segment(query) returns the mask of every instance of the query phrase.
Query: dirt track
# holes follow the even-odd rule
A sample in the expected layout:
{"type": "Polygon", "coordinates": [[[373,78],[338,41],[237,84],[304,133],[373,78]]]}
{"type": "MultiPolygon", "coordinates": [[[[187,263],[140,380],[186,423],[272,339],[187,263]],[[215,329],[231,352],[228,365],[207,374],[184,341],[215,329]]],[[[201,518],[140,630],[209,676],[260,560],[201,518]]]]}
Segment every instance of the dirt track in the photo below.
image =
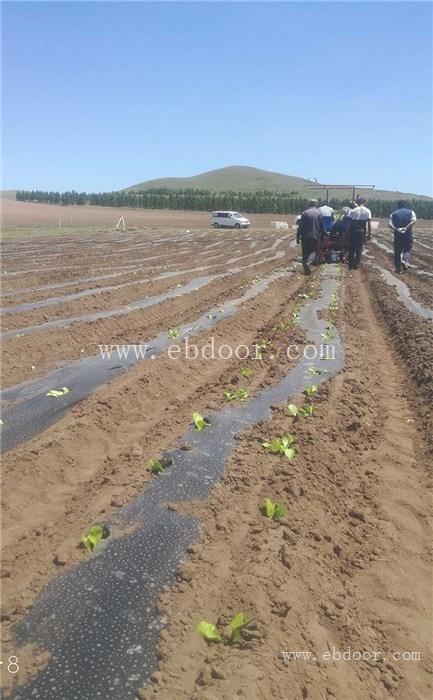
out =
{"type": "MultiPolygon", "coordinates": [[[[432,689],[428,666],[431,657],[431,570],[428,535],[432,375],[432,322],[408,310],[375,266],[392,270],[390,254],[371,242],[361,272],[350,275],[344,270],[336,322],[345,350],[345,369],[319,387],[314,417],[293,420],[284,404],[273,407],[272,418],[243,432],[208,500],[172,506],[201,519],[202,539],[191,548],[177,584],[164,593],[161,606],[169,627],[161,633],[160,666],[149,688],[137,692],[137,697],[208,700],[232,698],[375,698],[431,698],[432,689]],[[216,623],[241,610],[254,618],[250,639],[239,646],[207,646],[194,630],[201,618],[216,623]],[[262,452],[261,437],[294,432],[299,452],[292,461],[262,452]],[[332,646],[343,651],[349,646],[354,650],[382,650],[388,660],[339,662],[319,657],[332,646]],[[278,525],[259,514],[265,496],[284,503],[288,513],[278,525]],[[311,650],[317,660],[284,662],[282,651],[311,650]],[[422,654],[419,661],[392,660],[392,653],[410,650],[422,654]]],[[[303,331],[290,321],[306,294],[318,292],[293,264],[297,254],[292,232],[253,228],[246,232],[178,231],[167,229],[10,238],[3,245],[3,332],[17,331],[5,340],[3,350],[3,387],[47,376],[54,368],[96,353],[98,344],[138,343],[193,321],[229,300],[238,298],[275,272],[283,274],[229,317],[217,317],[211,330],[193,335],[199,349],[213,336],[216,344],[247,345],[271,339],[274,359],[266,351],[262,360],[171,361],[166,353],[138,364],[75,406],[44,432],[5,454],[3,481],[3,656],[16,652],[24,661],[20,684],[48,661],[41,650],[17,649],[11,629],[31,608],[45,584],[89,557],[76,545],[89,523],[98,518],[109,520],[154,479],[145,467],[147,460],[179,444],[196,409],[205,415],[224,406],[223,390],[245,386],[252,396],[264,387],[273,386],[295,365],[278,349],[305,342],[303,331]],[[160,300],[138,311],[125,308],[152,296],[160,300]],[[182,294],[182,286],[205,275],[202,286],[182,294]],[[251,379],[240,379],[238,370],[246,364],[254,370],[251,379]],[[91,314],[101,315],[96,321],[77,318],[91,314]],[[68,319],[69,326],[48,325],[68,319]],[[123,308],[122,315],[102,316],[123,308]],[[173,293],[172,299],[159,299],[163,293],[173,293]]],[[[432,289],[431,266],[431,235],[421,233],[412,261],[417,267],[401,277],[414,300],[428,309],[432,289]]],[[[379,232],[376,240],[389,247],[389,235],[379,232]]],[[[11,688],[11,675],[3,674],[4,688],[11,688]]],[[[300,406],[305,399],[297,395],[289,399],[300,406]]],[[[312,283],[318,284],[322,273],[316,270],[312,283]]]]}

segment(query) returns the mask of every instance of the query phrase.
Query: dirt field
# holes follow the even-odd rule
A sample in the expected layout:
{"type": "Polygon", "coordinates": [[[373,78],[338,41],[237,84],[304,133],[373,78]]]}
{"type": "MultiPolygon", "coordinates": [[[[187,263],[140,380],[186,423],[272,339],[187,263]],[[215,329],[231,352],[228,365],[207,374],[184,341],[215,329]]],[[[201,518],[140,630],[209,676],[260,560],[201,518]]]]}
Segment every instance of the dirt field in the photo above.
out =
{"type": "MultiPolygon", "coordinates": [[[[2,210],[1,215],[4,229],[16,231],[21,227],[52,227],[58,230],[60,218],[60,226],[67,231],[71,227],[83,226],[87,228],[91,227],[110,226],[114,228],[120,217],[124,216],[126,225],[144,227],[163,226],[181,228],[203,228],[208,225],[209,214],[204,212],[186,211],[132,209],[113,207],[81,206],[66,206],[27,202],[19,202],[14,199],[2,198],[0,201],[2,210]]],[[[293,222],[296,217],[289,215],[253,214],[248,217],[254,226],[269,227],[272,220],[279,220],[293,222]]]]}
{"type": "Polygon", "coordinates": [[[18,656],[20,669],[15,675],[1,666],[4,698],[58,700],[150,700],[314,699],[427,700],[432,697],[432,574],[430,533],[433,387],[432,344],[433,235],[427,222],[419,224],[410,271],[394,277],[389,233],[380,229],[366,248],[361,271],[350,273],[341,266],[322,266],[308,279],[301,274],[292,228],[275,232],[269,225],[273,217],[251,217],[256,225],[246,231],[207,230],[206,215],[198,213],[127,211],[127,224],[138,229],[119,233],[110,229],[123,211],[98,208],[55,207],[4,200],[3,213],[6,232],[2,254],[2,361],[4,461],[2,480],[2,659],[18,656]],[[195,630],[202,619],[226,632],[230,619],[240,611],[252,619],[236,642],[208,644],[195,630]],[[306,364],[286,350],[336,340],[336,363],[317,358],[306,364]],[[78,546],[83,533],[94,522],[107,522],[111,535],[91,554],[78,546]],[[294,434],[296,454],[292,459],[264,450],[262,442],[287,433],[294,434]],[[145,358],[100,357],[99,346],[147,345],[145,358]],[[214,347],[248,348],[249,358],[207,359],[202,354],[213,338],[214,347]],[[156,477],[147,468],[148,461],[167,452],[174,454],[174,464],[156,477]],[[260,510],[266,497],[283,504],[287,512],[279,519],[266,518],[260,510]],[[209,418],[211,425],[199,433],[190,427],[194,410],[209,418]],[[286,404],[315,407],[312,417],[292,417],[286,404]],[[249,393],[244,403],[223,396],[242,388],[249,393]],[[197,358],[184,357],[186,336],[197,348],[197,358]],[[70,389],[63,397],[46,397],[49,389],[70,389]],[[309,399],[302,390],[313,384],[318,389],[309,399]],[[169,346],[179,345],[179,359],[170,356],[169,346]],[[66,230],[54,233],[60,214],[66,230]]]}

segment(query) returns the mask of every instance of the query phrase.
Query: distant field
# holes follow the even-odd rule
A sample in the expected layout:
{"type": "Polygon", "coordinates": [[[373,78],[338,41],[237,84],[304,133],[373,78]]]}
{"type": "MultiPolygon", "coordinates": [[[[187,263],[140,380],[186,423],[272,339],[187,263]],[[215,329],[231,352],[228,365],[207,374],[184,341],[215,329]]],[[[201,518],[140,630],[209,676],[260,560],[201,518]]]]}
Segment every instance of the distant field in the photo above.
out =
{"type": "MultiPolygon", "coordinates": [[[[124,216],[127,227],[148,227],[190,229],[200,229],[207,228],[209,224],[209,212],[118,208],[114,207],[100,207],[87,205],[79,206],[73,205],[65,206],[26,202],[19,202],[13,199],[1,197],[1,217],[3,237],[10,235],[34,233],[43,234],[58,233],[60,220],[62,234],[77,232],[82,229],[89,230],[100,227],[111,229],[115,227],[120,217],[124,216]]],[[[247,214],[253,228],[270,229],[272,221],[277,220],[287,221],[290,227],[295,223],[295,215],[261,214],[247,214]]],[[[433,222],[418,220],[416,230],[433,233],[433,222]]],[[[381,228],[386,227],[387,223],[386,219],[379,219],[381,228]]]]}
{"type": "MultiPolygon", "coordinates": [[[[1,198],[1,211],[2,226],[5,233],[20,227],[58,227],[60,218],[62,227],[95,226],[114,227],[119,219],[123,214],[127,226],[174,226],[184,228],[202,228],[207,226],[209,221],[209,212],[133,209],[112,207],[80,206],[66,206],[27,202],[19,202],[13,199],[1,198]]],[[[253,225],[268,228],[273,220],[284,220],[290,224],[294,222],[295,217],[291,215],[259,214],[248,215],[253,225]]]]}

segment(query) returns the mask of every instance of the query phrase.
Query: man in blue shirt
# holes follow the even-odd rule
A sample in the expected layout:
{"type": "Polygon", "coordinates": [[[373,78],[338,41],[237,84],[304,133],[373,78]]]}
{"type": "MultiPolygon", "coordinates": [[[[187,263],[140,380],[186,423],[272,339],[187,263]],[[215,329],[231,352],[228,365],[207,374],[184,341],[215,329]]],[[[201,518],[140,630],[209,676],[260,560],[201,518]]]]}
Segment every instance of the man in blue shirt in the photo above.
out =
{"type": "Polygon", "coordinates": [[[394,233],[394,256],[395,270],[399,275],[402,271],[407,271],[410,258],[413,240],[412,228],[416,220],[415,212],[408,207],[406,201],[399,201],[397,204],[397,209],[391,213],[389,220],[389,226],[394,233]]]}

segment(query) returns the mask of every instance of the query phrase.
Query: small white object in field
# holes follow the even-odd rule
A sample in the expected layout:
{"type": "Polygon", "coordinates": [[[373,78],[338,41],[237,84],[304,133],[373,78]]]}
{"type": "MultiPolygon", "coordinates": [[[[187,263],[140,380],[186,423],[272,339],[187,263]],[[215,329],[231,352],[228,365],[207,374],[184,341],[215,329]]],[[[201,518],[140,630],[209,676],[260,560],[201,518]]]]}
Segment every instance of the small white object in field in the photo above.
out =
{"type": "Polygon", "coordinates": [[[371,226],[372,230],[377,230],[379,227],[380,222],[372,220],[371,222],[371,226]]]}
{"type": "Polygon", "coordinates": [[[287,229],[289,228],[289,224],[287,222],[283,221],[272,221],[271,224],[274,228],[279,229],[287,229]]]}

